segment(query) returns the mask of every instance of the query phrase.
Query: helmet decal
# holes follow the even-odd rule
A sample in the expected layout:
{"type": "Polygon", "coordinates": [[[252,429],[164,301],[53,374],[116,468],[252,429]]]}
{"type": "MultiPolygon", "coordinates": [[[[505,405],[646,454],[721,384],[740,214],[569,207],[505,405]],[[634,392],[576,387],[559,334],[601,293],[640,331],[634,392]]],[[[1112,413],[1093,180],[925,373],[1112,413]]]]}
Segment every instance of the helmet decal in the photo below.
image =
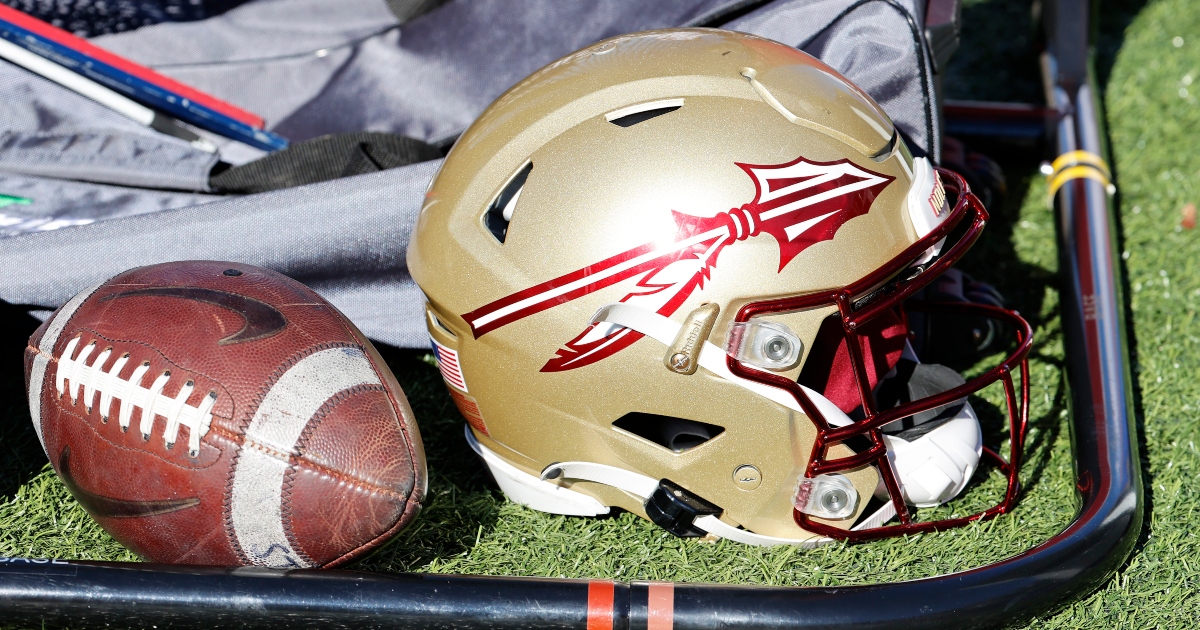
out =
{"type": "Polygon", "coordinates": [[[933,213],[935,217],[940,217],[945,208],[946,200],[946,194],[939,174],[935,170],[933,174],[934,180],[933,189],[928,200],[933,213]]]}
{"type": "MultiPolygon", "coordinates": [[[[864,169],[845,159],[829,162],[813,162],[800,157],[790,162],[776,165],[737,164],[755,183],[756,197],[746,205],[706,218],[673,211],[677,230],[674,242],[664,246],[653,241],[495,301],[463,315],[476,338],[500,327],[631,278],[640,277],[633,290],[621,300],[670,316],[705,282],[724,247],[766,232],[774,237],[780,248],[779,272],[809,246],[833,238],[840,227],[850,219],[867,214],[873,202],[894,177],[864,169]]],[[[600,324],[591,326],[563,346],[541,370],[547,372],[568,370],[591,364],[626,348],[643,336],[629,329],[600,324]]]]}

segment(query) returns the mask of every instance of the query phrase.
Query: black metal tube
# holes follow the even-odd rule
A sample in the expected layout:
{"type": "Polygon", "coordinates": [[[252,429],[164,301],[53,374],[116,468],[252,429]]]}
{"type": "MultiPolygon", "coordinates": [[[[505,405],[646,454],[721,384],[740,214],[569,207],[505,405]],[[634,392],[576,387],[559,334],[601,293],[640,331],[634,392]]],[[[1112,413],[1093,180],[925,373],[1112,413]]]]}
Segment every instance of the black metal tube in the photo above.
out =
{"type": "MultiPolygon", "coordinates": [[[[757,587],[429,575],[384,575],[339,571],[275,571],[260,569],[207,569],[131,564],[0,559],[0,622],[84,626],[164,626],[205,629],[218,626],[312,628],[544,628],[893,628],[996,627],[1017,623],[1043,613],[1097,586],[1125,561],[1142,527],[1142,494],[1133,428],[1132,400],[1110,197],[1103,184],[1089,179],[1075,179],[1056,194],[1063,264],[1063,316],[1072,400],[1072,424],[1081,508],[1075,521],[1052,539],[1016,557],[973,570],[918,581],[840,588],[757,587]]],[[[1048,13],[1047,86],[1060,117],[1057,136],[1059,154],[1081,149],[1105,156],[1099,112],[1086,60],[1088,0],[1056,0],[1048,13]]]]}

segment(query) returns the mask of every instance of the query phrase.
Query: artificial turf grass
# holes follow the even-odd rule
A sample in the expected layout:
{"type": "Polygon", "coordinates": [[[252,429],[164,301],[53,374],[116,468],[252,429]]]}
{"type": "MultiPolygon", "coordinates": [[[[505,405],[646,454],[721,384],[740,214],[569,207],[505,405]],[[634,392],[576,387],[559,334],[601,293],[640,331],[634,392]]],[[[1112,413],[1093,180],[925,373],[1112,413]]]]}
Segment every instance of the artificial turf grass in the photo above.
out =
{"type": "MultiPolygon", "coordinates": [[[[999,560],[1037,544],[1064,526],[1073,514],[1069,446],[1063,427],[1061,361],[1055,294],[1051,287],[1055,255],[1050,214],[1036,189],[1022,205],[1018,193],[1010,207],[1000,211],[967,265],[982,279],[993,281],[1039,324],[1031,368],[1034,375],[1026,484],[1028,493],[1013,516],[951,532],[855,545],[834,544],[815,550],[749,547],[724,541],[713,544],[675,538],[629,513],[601,519],[572,518],[542,514],[504,501],[488,482],[484,470],[462,438],[462,420],[446,395],[440,377],[423,352],[384,350],[410,398],[424,434],[430,469],[430,495],[421,517],[383,551],[359,564],[359,568],[384,571],[415,571],[716,582],[791,585],[831,585],[899,580],[942,574],[999,560]]],[[[43,470],[0,507],[0,555],[128,560],[129,556],[86,517],[48,468],[43,470]]],[[[994,472],[969,488],[962,500],[948,507],[919,512],[922,520],[985,508],[1002,491],[1002,479],[994,472]]],[[[1019,193],[1027,179],[1039,185],[1028,163],[1012,183],[1019,193]]],[[[9,423],[28,423],[26,410],[15,404],[8,414],[9,423]]],[[[993,404],[1003,401],[997,385],[984,392],[993,404]]],[[[981,411],[988,403],[975,399],[981,411]]]]}
{"type": "Polygon", "coordinates": [[[19,488],[15,496],[0,508],[0,556],[97,560],[136,561],[137,557],[106,534],[76,502],[51,470],[47,469],[19,488]]]}
{"type": "MultiPolygon", "coordinates": [[[[1038,322],[1031,430],[1025,474],[1027,492],[1014,514],[955,531],[851,546],[837,544],[815,550],[749,548],[726,542],[713,545],[676,539],[627,514],[604,520],[548,516],[504,502],[488,485],[482,469],[461,439],[461,423],[435,372],[414,352],[388,352],[388,357],[413,400],[430,454],[431,489],[427,510],[393,545],[358,566],[369,569],[803,585],[832,585],[916,578],[979,566],[1023,550],[1049,537],[1073,518],[1076,506],[1064,407],[1057,305],[1053,220],[1045,200],[1045,185],[1026,162],[1007,171],[1019,206],[999,212],[966,264],[979,278],[997,283],[1023,313],[1038,322]]],[[[1179,0],[1150,4],[1130,26],[1112,68],[1105,102],[1121,199],[1123,234],[1133,326],[1148,504],[1147,533],[1127,566],[1097,592],[1029,625],[1038,628],[1145,627],[1173,628],[1195,623],[1200,560],[1192,527],[1200,507],[1200,461],[1197,413],[1200,409],[1200,336],[1195,315],[1200,299],[1200,233],[1176,229],[1180,206],[1196,199],[1200,160],[1191,135],[1200,129],[1200,111],[1182,77],[1200,78],[1200,8],[1179,0]],[[1184,37],[1183,47],[1171,43],[1175,36],[1184,37]]],[[[19,387],[10,382],[0,384],[12,404],[0,412],[0,448],[10,449],[21,466],[0,462],[0,469],[30,481],[17,485],[0,479],[0,554],[118,559],[125,553],[92,524],[49,472],[37,473],[19,387]]],[[[965,497],[972,502],[994,476],[965,497]]],[[[992,1],[967,3],[968,12],[992,1]]]]}
{"type": "MultiPolygon", "coordinates": [[[[414,571],[770,584],[785,585],[831,585],[899,580],[941,574],[999,560],[1041,542],[1068,522],[1073,513],[1068,439],[1064,433],[1056,294],[1049,288],[1055,257],[1049,211],[1041,203],[1025,204],[1018,220],[1001,212],[972,256],[977,275],[986,278],[986,268],[1004,272],[1013,281],[999,283],[1000,289],[1039,309],[1034,321],[1040,323],[1031,368],[1034,377],[1026,479],[1027,495],[1013,516],[951,532],[890,540],[860,545],[833,544],[816,550],[749,547],[724,541],[713,544],[675,538],[629,513],[602,519],[570,518],[539,513],[504,501],[488,482],[483,468],[462,439],[462,420],[447,397],[439,375],[423,352],[384,350],[410,398],[424,434],[430,469],[430,495],[421,517],[383,551],[359,564],[359,568],[384,571],[414,571]]],[[[17,490],[17,494],[0,506],[0,555],[102,559],[132,559],[91,521],[47,468],[17,490]]],[[[983,509],[1002,492],[1002,479],[994,472],[969,488],[963,499],[950,506],[919,512],[922,520],[983,509]]],[[[26,410],[14,405],[8,421],[28,423],[26,410]]],[[[998,385],[984,392],[992,404],[1003,404],[998,385]]],[[[981,411],[989,403],[975,400],[981,411]]]]}
{"type": "MultiPolygon", "coordinates": [[[[1035,545],[1062,528],[1074,514],[1073,481],[1065,421],[1056,293],[1049,287],[1056,258],[1050,212],[1044,201],[1044,184],[1032,176],[1032,165],[1023,178],[1036,184],[1028,198],[1039,200],[1000,210],[990,232],[972,254],[977,275],[986,278],[989,269],[1008,278],[999,288],[1034,310],[1038,333],[1031,362],[1032,382],[1031,429],[1028,442],[1026,476],[1027,495],[1013,516],[952,532],[899,539],[856,545],[833,544],[813,551],[784,547],[761,549],[723,541],[713,544],[675,538],[629,513],[599,520],[546,515],[503,501],[486,483],[482,467],[461,440],[462,420],[447,401],[436,373],[429,367],[397,357],[395,364],[421,418],[430,464],[430,503],[416,527],[402,534],[393,545],[359,565],[374,570],[402,570],[558,577],[594,577],[791,585],[828,585],[877,582],[930,576],[994,562],[1035,545]]],[[[1003,479],[994,472],[971,486],[963,498],[949,506],[919,512],[922,520],[967,513],[990,506],[1003,489],[1003,479]]],[[[994,384],[977,406],[1004,404],[999,386],[994,384]]]]}
{"type": "Polygon", "coordinates": [[[1044,628],[1108,627],[1189,627],[1200,612],[1200,549],[1193,528],[1200,511],[1200,374],[1200,325],[1196,315],[1200,302],[1200,231],[1180,228],[1180,207],[1200,199],[1200,156],[1194,137],[1200,130],[1200,104],[1196,97],[1200,84],[1200,6],[1186,0],[1164,0],[1147,5],[1128,27],[1109,76],[1104,102],[1120,202],[1122,245],[1133,331],[1135,387],[1138,391],[1147,511],[1143,537],[1126,567],[1098,592],[1045,620],[1044,628]]]}

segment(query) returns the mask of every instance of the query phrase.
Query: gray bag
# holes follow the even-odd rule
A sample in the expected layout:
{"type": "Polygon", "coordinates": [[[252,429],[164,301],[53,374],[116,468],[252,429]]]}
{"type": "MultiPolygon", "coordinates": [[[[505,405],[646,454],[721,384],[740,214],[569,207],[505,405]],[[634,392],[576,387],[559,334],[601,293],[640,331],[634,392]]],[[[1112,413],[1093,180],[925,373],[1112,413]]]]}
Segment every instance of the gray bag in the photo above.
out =
{"type": "MultiPolygon", "coordinates": [[[[403,23],[383,0],[255,0],[219,16],[196,22],[164,23],[93,39],[94,43],[263,116],[272,130],[297,142],[332,134],[383,131],[446,147],[493,99],[530,72],[580,47],[617,34],[662,27],[704,25],[749,32],[794,45],[824,60],[871,94],[892,117],[916,153],[940,157],[934,74],[922,24],[923,0],[658,0],[648,3],[619,0],[452,0],[403,23]]],[[[259,150],[209,136],[219,147],[219,156],[137,124],[20,68],[0,61],[0,301],[28,306],[42,316],[83,288],[131,267],[174,260],[221,259],[270,267],[309,285],[337,306],[371,338],[400,347],[428,345],[421,312],[423,297],[405,268],[405,249],[425,188],[441,164],[437,160],[259,194],[213,195],[209,180],[217,163],[244,164],[263,156],[259,150]]]]}

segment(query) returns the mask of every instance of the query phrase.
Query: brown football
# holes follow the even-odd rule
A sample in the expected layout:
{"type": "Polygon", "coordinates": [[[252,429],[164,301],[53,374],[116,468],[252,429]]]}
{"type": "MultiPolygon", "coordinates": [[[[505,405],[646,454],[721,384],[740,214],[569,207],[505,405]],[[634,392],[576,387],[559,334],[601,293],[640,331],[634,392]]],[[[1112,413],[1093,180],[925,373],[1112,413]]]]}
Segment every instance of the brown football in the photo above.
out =
{"type": "Polygon", "coordinates": [[[76,295],[33,333],[24,357],[32,423],[53,466],[77,500],[114,538],[149,561],[227,566],[330,567],[347,563],[384,544],[417,514],[426,489],[425,461],[418,429],[402,390],[374,347],[341,313],[307,287],[276,272],[235,262],[171,262],[130,270],[76,295]]]}

